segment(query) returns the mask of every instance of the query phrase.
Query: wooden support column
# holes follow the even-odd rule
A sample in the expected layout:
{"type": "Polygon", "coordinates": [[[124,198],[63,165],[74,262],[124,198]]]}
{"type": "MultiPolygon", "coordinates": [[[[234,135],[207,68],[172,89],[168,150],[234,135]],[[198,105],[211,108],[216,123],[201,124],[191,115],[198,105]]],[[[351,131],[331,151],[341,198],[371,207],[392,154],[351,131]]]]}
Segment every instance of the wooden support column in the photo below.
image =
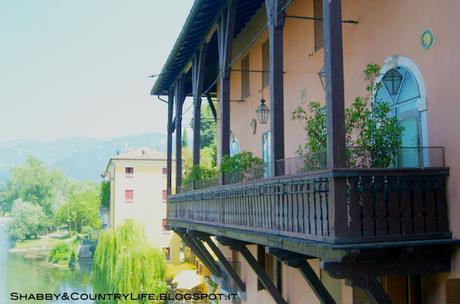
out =
{"type": "Polygon", "coordinates": [[[251,253],[244,244],[236,244],[231,246],[231,248],[240,252],[242,256],[243,256],[257,276],[265,288],[270,294],[275,302],[278,304],[287,304],[287,301],[283,297],[279,290],[276,287],[261,265],[257,261],[251,253]]]}
{"type": "Polygon", "coordinates": [[[204,44],[200,49],[196,55],[193,60],[192,69],[192,88],[193,98],[194,114],[193,137],[193,165],[200,165],[200,153],[201,143],[200,145],[201,138],[200,134],[201,124],[201,97],[203,89],[203,83],[205,71],[205,58],[206,47],[204,44]]]}
{"type": "Polygon", "coordinates": [[[327,165],[331,168],[340,168],[345,167],[345,143],[344,92],[343,57],[342,36],[342,25],[341,0],[323,0],[323,21],[324,43],[324,61],[326,80],[326,100],[327,122],[327,165]]]}
{"type": "MultiPolygon", "coordinates": [[[[220,156],[221,160],[225,156],[230,154],[230,79],[231,71],[230,67],[232,46],[234,31],[236,4],[236,0],[230,0],[228,6],[223,11],[218,21],[218,25],[217,29],[218,39],[219,65],[219,80],[220,118],[220,139],[221,143],[220,148],[220,156]]],[[[223,177],[221,177],[221,183],[223,183],[223,177]]]]}
{"type": "Polygon", "coordinates": [[[181,75],[177,81],[175,87],[175,117],[176,147],[176,193],[181,193],[182,169],[182,115],[183,103],[185,99],[184,88],[184,75],[181,75]]]}
{"type": "Polygon", "coordinates": [[[172,88],[171,87],[168,93],[168,110],[167,133],[167,193],[169,196],[172,192],[172,141],[173,125],[172,127],[173,119],[174,97],[174,89],[172,88]]]}
{"type": "Polygon", "coordinates": [[[208,244],[209,247],[217,257],[220,261],[222,265],[225,269],[228,274],[230,275],[237,285],[241,292],[245,292],[246,288],[245,284],[230,263],[229,263],[224,255],[214,242],[211,240],[209,236],[200,236],[201,239],[208,244]]]}
{"type": "Polygon", "coordinates": [[[271,146],[272,158],[270,168],[273,175],[284,175],[284,165],[281,160],[285,159],[284,148],[284,93],[283,60],[283,30],[285,22],[285,14],[282,9],[285,4],[286,0],[265,0],[267,17],[267,21],[269,36],[269,72],[270,94],[271,133],[271,146]]]}
{"type": "MultiPolygon", "coordinates": [[[[346,147],[345,136],[344,89],[343,60],[341,0],[323,0],[324,65],[325,69],[326,81],[325,89],[327,120],[326,124],[327,134],[327,167],[332,168],[342,168],[346,166],[345,159],[345,151],[346,147]]],[[[345,234],[348,229],[346,215],[347,215],[346,204],[346,180],[343,178],[329,178],[329,199],[331,203],[329,206],[329,218],[334,220],[329,223],[332,238],[340,239],[345,234]]]]}

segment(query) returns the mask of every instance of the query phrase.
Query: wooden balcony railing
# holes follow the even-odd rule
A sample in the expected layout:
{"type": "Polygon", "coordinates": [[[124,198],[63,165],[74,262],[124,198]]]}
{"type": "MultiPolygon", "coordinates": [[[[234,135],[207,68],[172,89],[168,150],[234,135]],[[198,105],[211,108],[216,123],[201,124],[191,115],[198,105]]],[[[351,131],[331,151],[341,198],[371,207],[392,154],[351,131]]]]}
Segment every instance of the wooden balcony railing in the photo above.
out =
{"type": "Polygon", "coordinates": [[[167,219],[169,227],[185,227],[191,223],[197,230],[205,226],[209,229],[236,229],[245,233],[259,233],[333,243],[351,243],[450,238],[447,209],[446,181],[449,173],[448,167],[401,169],[392,168],[378,169],[328,169],[229,185],[219,186],[177,194],[168,197],[168,206],[167,219]]]}

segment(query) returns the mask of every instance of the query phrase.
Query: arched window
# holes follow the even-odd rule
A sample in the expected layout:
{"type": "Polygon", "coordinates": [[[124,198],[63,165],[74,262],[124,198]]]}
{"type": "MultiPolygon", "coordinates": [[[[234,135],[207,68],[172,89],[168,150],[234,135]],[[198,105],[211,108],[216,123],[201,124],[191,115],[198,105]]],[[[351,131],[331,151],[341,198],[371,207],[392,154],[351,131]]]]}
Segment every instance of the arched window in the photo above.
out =
{"type": "Polygon", "coordinates": [[[388,102],[391,108],[391,114],[397,118],[399,125],[404,128],[401,140],[401,149],[398,156],[398,166],[403,167],[417,167],[427,165],[428,159],[427,151],[422,148],[427,145],[426,114],[426,99],[424,95],[424,89],[420,90],[423,85],[423,80],[420,73],[413,62],[407,58],[399,56],[400,57],[391,57],[390,63],[383,67],[381,78],[376,80],[380,83],[374,97],[374,102],[388,102]]]}

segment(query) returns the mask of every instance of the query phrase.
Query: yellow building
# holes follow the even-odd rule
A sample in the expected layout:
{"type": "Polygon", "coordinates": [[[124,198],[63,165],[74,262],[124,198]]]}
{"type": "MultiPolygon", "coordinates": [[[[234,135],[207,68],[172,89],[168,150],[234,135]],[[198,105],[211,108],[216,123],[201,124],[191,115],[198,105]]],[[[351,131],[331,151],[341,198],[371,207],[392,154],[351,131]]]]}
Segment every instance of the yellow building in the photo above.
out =
{"type": "Polygon", "coordinates": [[[164,220],[166,217],[166,154],[148,149],[143,148],[139,149],[133,149],[121,154],[119,154],[111,158],[104,173],[104,177],[110,181],[110,206],[108,228],[115,228],[123,224],[125,220],[132,219],[143,225],[148,239],[154,246],[161,249],[165,254],[168,261],[174,263],[179,263],[180,240],[175,233],[164,228],[164,220]]]}

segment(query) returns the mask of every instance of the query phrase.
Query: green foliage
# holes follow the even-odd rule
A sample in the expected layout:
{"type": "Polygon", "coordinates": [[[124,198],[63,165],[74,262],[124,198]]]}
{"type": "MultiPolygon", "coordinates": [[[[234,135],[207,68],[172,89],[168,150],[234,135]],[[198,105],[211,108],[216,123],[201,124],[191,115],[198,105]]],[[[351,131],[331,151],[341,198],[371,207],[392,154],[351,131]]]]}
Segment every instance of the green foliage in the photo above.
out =
{"type": "Polygon", "coordinates": [[[216,123],[213,116],[211,111],[209,105],[205,105],[203,104],[201,108],[201,115],[200,138],[200,145],[201,149],[213,146],[215,147],[216,143],[216,123]]]}
{"type": "Polygon", "coordinates": [[[185,187],[189,186],[193,184],[193,182],[203,182],[211,180],[216,178],[217,176],[217,172],[216,168],[211,168],[204,166],[198,166],[194,165],[196,166],[192,166],[190,170],[185,172],[184,176],[182,180],[182,185],[185,187]]]}
{"type": "Polygon", "coordinates": [[[99,229],[101,226],[101,220],[99,216],[100,200],[100,194],[96,184],[82,184],[80,183],[73,186],[68,197],[68,201],[62,205],[55,215],[55,223],[58,225],[67,225],[72,230],[76,232],[81,232],[83,227],[86,226],[90,227],[94,229],[99,229]]]}
{"type": "Polygon", "coordinates": [[[7,226],[7,230],[9,235],[11,239],[21,241],[26,239],[35,238],[46,228],[46,216],[43,211],[42,207],[17,199],[13,204],[11,215],[12,219],[8,222],[7,226]]]}
{"type": "Polygon", "coordinates": [[[240,173],[244,171],[258,167],[263,167],[264,163],[263,159],[255,156],[249,151],[245,151],[238,154],[231,156],[226,156],[222,159],[220,168],[220,172],[226,174],[231,174],[240,173]]]}
{"type": "Polygon", "coordinates": [[[225,156],[222,160],[219,168],[212,166],[206,166],[202,165],[198,166],[192,166],[188,169],[184,171],[184,176],[182,182],[183,186],[186,187],[190,185],[195,181],[205,185],[207,183],[211,183],[216,180],[219,175],[223,174],[228,178],[227,182],[233,183],[249,179],[259,178],[263,176],[264,172],[264,160],[255,156],[250,152],[245,151],[232,156],[225,156]]]}
{"type": "Polygon", "coordinates": [[[308,110],[303,108],[302,106],[298,106],[292,113],[292,120],[301,120],[304,124],[304,129],[307,135],[307,141],[303,147],[299,146],[296,153],[304,160],[304,170],[308,170],[319,169],[325,167],[325,153],[327,137],[326,134],[326,113],[325,108],[315,101],[313,101],[308,104],[308,110]]]}
{"type": "Polygon", "coordinates": [[[205,147],[201,149],[200,158],[200,163],[204,166],[208,168],[214,168],[216,167],[217,151],[216,143],[213,143],[209,146],[205,147]]]}
{"type": "Polygon", "coordinates": [[[109,207],[110,209],[110,181],[102,181],[100,185],[100,202],[101,206],[108,209],[109,207]]]}
{"type": "Polygon", "coordinates": [[[69,181],[61,171],[47,168],[41,161],[31,156],[29,156],[24,164],[13,168],[5,189],[0,198],[2,210],[9,213],[15,200],[20,199],[42,207],[46,215],[51,215],[58,206],[65,196],[69,185],[69,181]]]}
{"type": "MultiPolygon", "coordinates": [[[[369,64],[364,71],[364,77],[366,84],[367,97],[356,97],[351,106],[345,109],[345,123],[347,151],[347,162],[349,166],[368,167],[388,167],[395,160],[397,147],[401,145],[401,136],[403,129],[399,126],[396,117],[390,117],[390,105],[385,101],[379,100],[371,106],[371,95],[382,84],[376,84],[375,80],[381,68],[375,64],[369,64]]],[[[326,139],[326,111],[318,102],[309,102],[307,110],[300,106],[292,112],[292,119],[303,122],[307,137],[307,142],[303,147],[299,147],[297,153],[304,158],[307,169],[324,167],[325,163],[326,139]]]]}
{"type": "Polygon", "coordinates": [[[366,89],[369,94],[365,97],[357,97],[351,106],[346,111],[345,120],[347,128],[347,143],[351,148],[347,153],[349,165],[355,165],[359,167],[386,167],[390,166],[397,156],[397,149],[401,144],[401,137],[403,129],[398,123],[397,118],[389,116],[390,108],[388,101],[380,100],[376,100],[372,106],[370,106],[371,100],[370,96],[381,86],[381,83],[375,83],[375,79],[379,75],[380,67],[375,64],[369,64],[364,71],[364,78],[367,82],[366,89]]]}
{"type": "Polygon", "coordinates": [[[71,259],[72,253],[76,254],[74,253],[76,249],[74,245],[68,242],[58,242],[52,247],[48,255],[48,261],[55,264],[62,263],[69,263],[71,259]]]}
{"type": "Polygon", "coordinates": [[[183,130],[182,139],[182,147],[184,148],[188,148],[189,144],[188,146],[188,139],[186,129],[183,130]]]}
{"type": "MultiPolygon", "coordinates": [[[[95,252],[93,262],[93,273],[94,291],[97,293],[152,293],[156,294],[163,293],[167,290],[165,278],[165,273],[166,263],[164,255],[158,250],[150,246],[144,234],[143,228],[138,224],[131,220],[127,220],[122,226],[113,230],[107,230],[101,233],[99,237],[98,245],[95,252]]],[[[135,303],[129,299],[117,302],[119,303],[135,303]]],[[[114,302],[103,302],[106,303],[116,303],[114,302]]],[[[149,301],[140,301],[146,303],[149,301]]]]}

